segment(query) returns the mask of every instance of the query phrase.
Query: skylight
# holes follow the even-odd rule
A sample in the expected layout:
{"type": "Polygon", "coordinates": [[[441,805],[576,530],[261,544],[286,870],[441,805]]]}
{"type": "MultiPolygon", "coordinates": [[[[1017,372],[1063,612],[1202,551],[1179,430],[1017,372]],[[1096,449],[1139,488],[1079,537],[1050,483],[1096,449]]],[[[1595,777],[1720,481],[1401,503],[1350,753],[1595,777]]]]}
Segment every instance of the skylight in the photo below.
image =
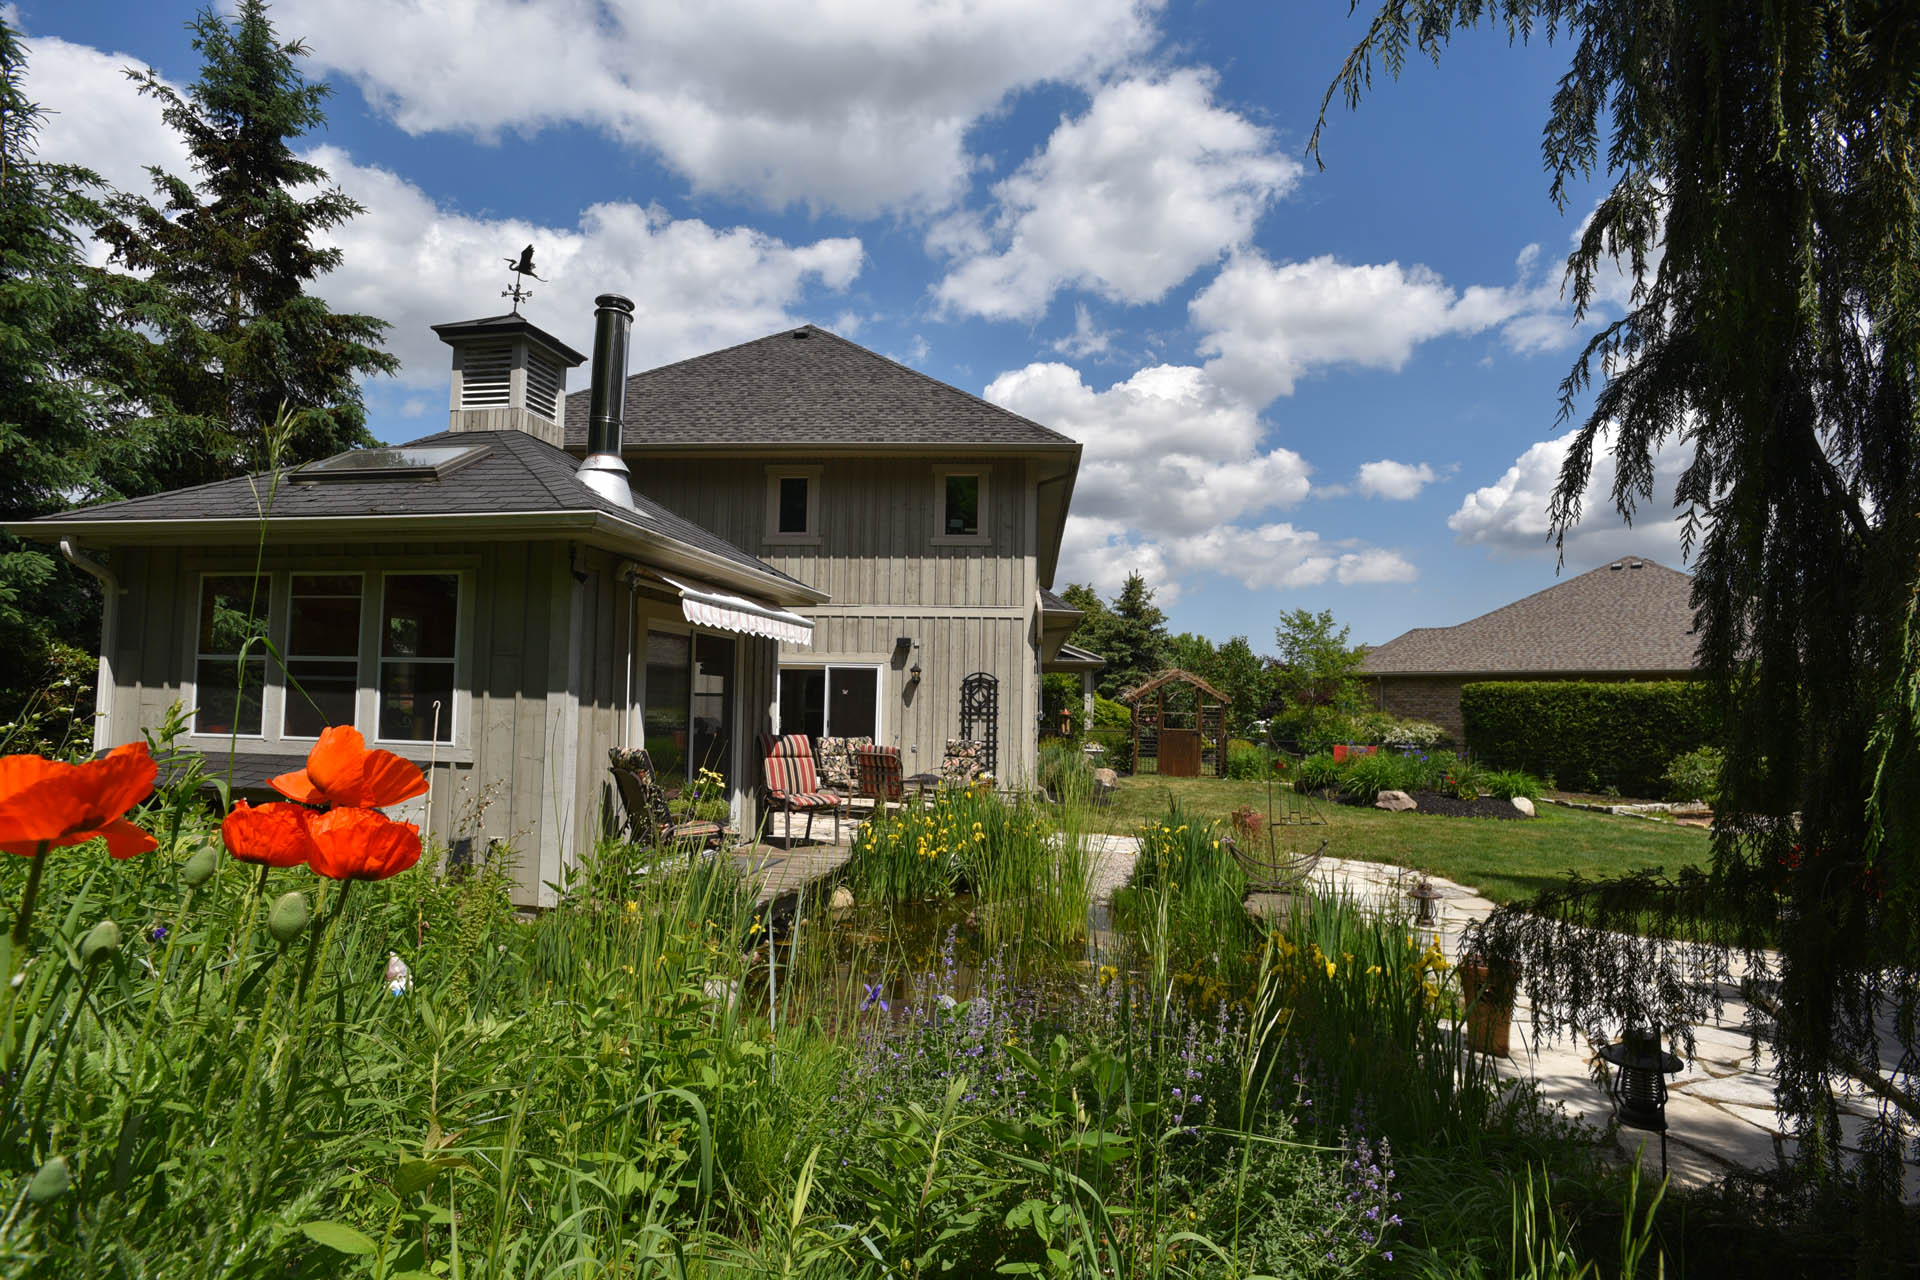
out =
{"type": "Polygon", "coordinates": [[[442,478],[485,455],[491,447],[485,444],[369,448],[346,452],[295,470],[292,479],[297,483],[354,482],[393,480],[417,481],[442,478]]]}

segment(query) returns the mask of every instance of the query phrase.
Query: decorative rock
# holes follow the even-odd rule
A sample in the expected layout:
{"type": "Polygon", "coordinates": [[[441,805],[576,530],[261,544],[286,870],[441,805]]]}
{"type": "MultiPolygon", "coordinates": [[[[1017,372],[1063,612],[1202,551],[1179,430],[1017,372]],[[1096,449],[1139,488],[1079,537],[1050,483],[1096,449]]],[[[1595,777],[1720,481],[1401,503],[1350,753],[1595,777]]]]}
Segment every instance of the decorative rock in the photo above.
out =
{"type": "Polygon", "coordinates": [[[1532,801],[1523,796],[1514,796],[1511,800],[1513,807],[1526,817],[1531,818],[1536,816],[1536,808],[1532,801]]]}
{"type": "Polygon", "coordinates": [[[855,904],[855,898],[850,888],[844,885],[840,885],[835,887],[830,896],[829,905],[830,911],[835,915],[842,915],[851,911],[855,904]]]}
{"type": "Polygon", "coordinates": [[[1391,811],[1409,811],[1417,808],[1416,802],[1406,791],[1396,790],[1383,790],[1378,795],[1375,802],[1375,808],[1391,811]]]}
{"type": "Polygon", "coordinates": [[[737,995],[739,985],[735,981],[711,976],[702,982],[703,993],[706,998],[725,1007],[731,1007],[737,995]]]}
{"type": "Polygon", "coordinates": [[[1117,772],[1111,768],[1100,768],[1095,770],[1093,775],[1096,785],[1111,787],[1117,786],[1119,779],[1117,772]]]}

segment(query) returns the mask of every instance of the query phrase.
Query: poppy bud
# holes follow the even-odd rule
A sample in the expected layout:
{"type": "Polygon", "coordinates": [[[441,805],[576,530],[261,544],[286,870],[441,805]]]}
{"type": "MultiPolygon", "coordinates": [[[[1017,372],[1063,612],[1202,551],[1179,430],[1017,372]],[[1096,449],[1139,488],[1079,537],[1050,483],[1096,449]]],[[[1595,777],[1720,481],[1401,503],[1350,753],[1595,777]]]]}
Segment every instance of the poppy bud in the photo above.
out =
{"type": "Polygon", "coordinates": [[[188,859],[182,868],[181,877],[184,883],[191,888],[197,888],[211,878],[217,866],[219,847],[212,844],[204,846],[188,859]]]}
{"type": "Polygon", "coordinates": [[[70,1168],[65,1156],[56,1156],[45,1162],[30,1181],[27,1194],[30,1202],[36,1204],[48,1202],[64,1194],[71,1188],[72,1180],[70,1168]]]}
{"type": "Polygon", "coordinates": [[[269,914],[268,929],[272,937],[282,945],[290,944],[304,931],[310,921],[310,907],[304,894],[298,891],[289,891],[277,899],[269,914]]]}
{"type": "Polygon", "coordinates": [[[117,923],[111,920],[103,920],[95,925],[82,940],[79,947],[79,953],[82,963],[89,966],[118,952],[122,942],[122,933],[117,923]]]}

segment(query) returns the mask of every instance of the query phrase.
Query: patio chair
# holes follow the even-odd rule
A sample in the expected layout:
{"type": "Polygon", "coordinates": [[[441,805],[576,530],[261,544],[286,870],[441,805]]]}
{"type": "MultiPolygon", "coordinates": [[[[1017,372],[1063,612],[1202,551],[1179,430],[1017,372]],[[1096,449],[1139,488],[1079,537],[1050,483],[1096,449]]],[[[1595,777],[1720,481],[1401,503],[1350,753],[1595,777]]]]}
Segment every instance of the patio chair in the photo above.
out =
{"type": "Polygon", "coordinates": [[[1269,833],[1269,855],[1263,858],[1243,850],[1232,836],[1223,836],[1221,841],[1248,876],[1248,892],[1269,893],[1292,893],[1303,887],[1316,870],[1329,841],[1324,839],[1312,853],[1303,853],[1274,850],[1269,833]]]}
{"type": "Polygon", "coordinates": [[[689,844],[718,845],[727,833],[726,823],[707,820],[681,820],[672,813],[669,796],[658,784],[657,776],[646,749],[609,749],[610,769],[626,815],[628,835],[634,843],[644,845],[689,844]]]}
{"type": "Polygon", "coordinates": [[[838,844],[840,815],[848,797],[824,791],[818,778],[811,743],[807,735],[793,734],[776,738],[763,734],[760,738],[763,761],[763,784],[769,809],[783,811],[787,814],[786,835],[790,845],[792,815],[804,811],[808,817],[804,839],[810,840],[814,814],[822,810],[831,811],[834,819],[834,842],[838,844]]]}
{"type": "Polygon", "coordinates": [[[904,790],[901,755],[899,747],[883,746],[862,746],[855,749],[857,795],[874,800],[875,808],[881,808],[890,802],[901,802],[904,790]]]}

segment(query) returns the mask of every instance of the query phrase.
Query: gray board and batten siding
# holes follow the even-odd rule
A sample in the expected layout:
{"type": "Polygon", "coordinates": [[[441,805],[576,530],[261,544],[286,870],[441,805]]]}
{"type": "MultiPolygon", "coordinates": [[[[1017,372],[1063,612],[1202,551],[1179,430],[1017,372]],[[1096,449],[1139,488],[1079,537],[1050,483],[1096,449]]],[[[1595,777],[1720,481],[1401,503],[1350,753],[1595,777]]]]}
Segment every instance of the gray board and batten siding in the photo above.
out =
{"type": "Polygon", "coordinates": [[[948,455],[783,457],[756,454],[689,457],[630,454],[634,487],[680,516],[759,556],[765,563],[830,595],[831,602],[805,608],[815,625],[811,647],[782,646],[780,662],[794,667],[844,663],[881,668],[881,741],[901,747],[907,773],[938,769],[947,740],[959,734],[959,684],[976,670],[999,677],[999,775],[1005,780],[1031,777],[1039,701],[1035,485],[1036,462],[1028,458],[948,455]],[[941,470],[977,471],[986,477],[981,536],[976,542],[936,539],[941,470]],[[778,474],[805,468],[819,487],[813,538],[769,536],[769,486],[778,474]],[[896,639],[905,636],[917,642],[911,654],[896,653],[896,639]],[[908,670],[916,660],[922,668],[920,681],[911,683],[908,670]]]}
{"type": "MultiPolygon", "coordinates": [[[[647,627],[688,630],[677,602],[635,591],[619,578],[620,557],[564,540],[502,540],[485,542],[309,543],[255,547],[119,546],[104,553],[121,586],[115,642],[104,658],[114,688],[101,732],[109,742],[136,741],[142,728],[158,725],[176,700],[190,705],[202,575],[252,573],[256,565],[274,584],[268,634],[284,653],[288,573],[359,573],[376,584],[384,571],[450,571],[462,575],[452,742],[380,744],[432,770],[431,814],[420,799],[395,811],[441,843],[470,837],[476,859],[498,843],[513,849],[516,903],[551,905],[550,884],[618,813],[605,766],[607,748],[639,740],[647,627]]],[[[741,634],[737,652],[734,742],[750,745],[758,711],[771,703],[776,642],[741,634]]],[[[230,750],[240,755],[304,756],[312,740],[280,738],[277,681],[269,681],[262,736],[234,740],[225,735],[193,734],[186,740],[219,773],[230,750]]],[[[372,725],[373,673],[366,668],[378,617],[376,609],[364,609],[359,724],[372,725]]],[[[750,830],[757,817],[750,777],[736,777],[735,816],[750,830]]],[[[740,775],[753,767],[749,746],[738,754],[740,775]]]]}

